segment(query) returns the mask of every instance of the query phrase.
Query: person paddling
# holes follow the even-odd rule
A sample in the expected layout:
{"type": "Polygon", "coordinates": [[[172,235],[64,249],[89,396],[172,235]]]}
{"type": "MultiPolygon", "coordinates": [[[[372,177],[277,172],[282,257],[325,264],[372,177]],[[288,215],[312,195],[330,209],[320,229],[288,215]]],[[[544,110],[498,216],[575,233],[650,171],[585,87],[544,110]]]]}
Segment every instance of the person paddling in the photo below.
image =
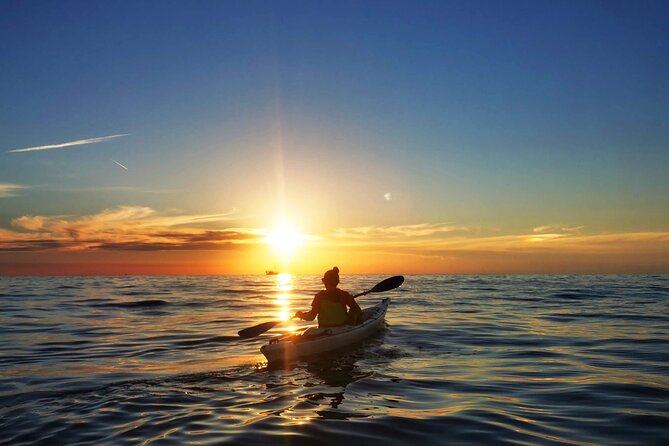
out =
{"type": "Polygon", "coordinates": [[[344,325],[356,325],[361,322],[362,311],[351,294],[338,288],[339,280],[339,269],[335,266],[333,269],[326,271],[322,280],[326,289],[319,292],[315,295],[311,305],[311,310],[307,312],[299,311],[295,312],[295,317],[307,321],[312,321],[318,316],[319,327],[332,327],[344,325]]]}

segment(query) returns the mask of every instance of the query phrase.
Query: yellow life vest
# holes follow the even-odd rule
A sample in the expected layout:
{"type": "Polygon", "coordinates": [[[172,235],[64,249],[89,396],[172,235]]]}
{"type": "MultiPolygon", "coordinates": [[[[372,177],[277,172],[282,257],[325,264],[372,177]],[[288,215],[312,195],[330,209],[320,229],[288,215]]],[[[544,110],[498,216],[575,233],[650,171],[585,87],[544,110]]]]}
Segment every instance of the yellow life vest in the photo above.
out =
{"type": "Polygon", "coordinates": [[[343,325],[347,322],[348,318],[345,305],[342,304],[339,300],[335,301],[328,300],[328,299],[324,297],[320,300],[318,318],[319,327],[330,327],[343,325]]]}

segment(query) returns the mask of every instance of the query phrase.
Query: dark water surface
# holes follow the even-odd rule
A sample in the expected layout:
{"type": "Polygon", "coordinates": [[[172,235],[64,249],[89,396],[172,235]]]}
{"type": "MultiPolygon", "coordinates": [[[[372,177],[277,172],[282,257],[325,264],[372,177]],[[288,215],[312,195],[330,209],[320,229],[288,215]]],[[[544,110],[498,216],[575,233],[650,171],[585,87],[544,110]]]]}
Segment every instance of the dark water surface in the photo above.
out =
{"type": "MultiPolygon", "coordinates": [[[[240,340],[237,330],[306,309],[320,282],[317,276],[221,277],[58,277],[36,278],[0,277],[0,444],[38,444],[186,444],[297,445],[301,444],[646,445],[669,445],[669,276],[408,276],[403,288],[382,295],[392,297],[386,327],[377,337],[344,352],[279,368],[268,368],[258,348],[270,338],[292,327],[288,324],[256,339],[240,340]]],[[[342,276],[342,288],[355,292],[373,287],[383,276],[342,276]]],[[[362,307],[378,302],[380,294],[359,298],[362,307]]]]}

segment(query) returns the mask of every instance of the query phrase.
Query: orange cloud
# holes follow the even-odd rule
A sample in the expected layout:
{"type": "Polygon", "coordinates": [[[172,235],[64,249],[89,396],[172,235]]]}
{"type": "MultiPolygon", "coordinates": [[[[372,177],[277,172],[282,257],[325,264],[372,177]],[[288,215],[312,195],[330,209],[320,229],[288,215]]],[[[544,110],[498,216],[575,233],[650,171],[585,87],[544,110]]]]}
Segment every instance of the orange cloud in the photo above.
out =
{"type": "Polygon", "coordinates": [[[188,215],[173,213],[159,213],[149,207],[131,206],[122,206],[117,208],[104,210],[96,214],[83,216],[34,216],[26,215],[14,219],[11,223],[14,230],[0,229],[0,251],[23,251],[52,249],[67,250],[105,249],[110,250],[184,250],[231,249],[245,243],[258,242],[262,236],[262,231],[253,229],[237,228],[204,229],[214,223],[221,223],[229,219],[232,214],[188,215]]]}
{"type": "MultiPolygon", "coordinates": [[[[402,227],[386,227],[339,229],[334,234],[319,241],[320,251],[327,251],[346,259],[365,260],[359,262],[359,269],[375,261],[385,265],[392,265],[391,271],[434,272],[484,273],[557,272],[669,272],[669,232],[650,232],[585,234],[583,226],[548,225],[530,230],[525,233],[505,235],[481,235],[481,230],[454,226],[425,224],[407,226],[421,230],[401,230],[402,227]],[[365,238],[364,234],[376,235],[365,238]]],[[[375,264],[375,271],[381,271],[375,264]]]]}
{"type": "Polygon", "coordinates": [[[480,235],[478,230],[466,227],[443,224],[416,224],[402,226],[341,228],[328,236],[322,238],[320,244],[324,246],[332,245],[345,246],[384,246],[390,249],[402,248],[406,250],[438,252],[443,251],[489,251],[534,252],[538,251],[593,252],[617,252],[633,250],[639,248],[669,252],[669,232],[645,232],[602,234],[583,234],[584,226],[547,225],[534,228],[529,233],[505,235],[480,235]]]}
{"type": "MultiPolygon", "coordinates": [[[[522,233],[502,235],[498,232],[442,223],[421,223],[406,225],[341,228],[329,234],[313,235],[304,238],[305,242],[291,260],[291,272],[320,272],[324,265],[345,264],[349,273],[482,273],[563,272],[669,272],[669,232],[650,232],[587,234],[584,227],[572,225],[547,225],[529,229],[522,233]]],[[[142,206],[123,206],[84,216],[21,216],[13,220],[10,228],[0,230],[0,273],[35,274],[80,272],[85,273],[139,273],[205,274],[262,272],[272,261],[272,249],[265,244],[266,230],[261,228],[239,228],[231,224],[236,213],[192,215],[176,212],[161,212],[142,206]]]]}

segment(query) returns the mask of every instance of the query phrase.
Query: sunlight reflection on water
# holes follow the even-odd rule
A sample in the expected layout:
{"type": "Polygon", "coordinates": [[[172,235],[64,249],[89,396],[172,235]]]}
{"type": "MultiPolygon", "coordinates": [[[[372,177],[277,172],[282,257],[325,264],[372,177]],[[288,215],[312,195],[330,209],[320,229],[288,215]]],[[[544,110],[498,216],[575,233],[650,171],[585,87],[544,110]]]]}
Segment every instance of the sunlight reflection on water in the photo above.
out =
{"type": "MultiPolygon", "coordinates": [[[[273,336],[308,326],[303,322],[286,322],[255,339],[238,339],[237,330],[265,321],[287,319],[298,309],[307,309],[320,284],[319,276],[271,276],[217,277],[98,277],[0,278],[0,442],[14,445],[39,443],[84,444],[200,443],[205,444],[340,444],[355,438],[370,444],[486,444],[653,445],[668,444],[669,404],[669,277],[665,276],[409,276],[401,288],[392,292],[387,329],[353,349],[280,367],[268,367],[258,348],[273,336]]],[[[344,276],[341,288],[354,292],[368,289],[385,276],[344,276]]],[[[376,303],[381,296],[360,297],[362,307],[376,303]]]]}
{"type": "MultiPolygon", "coordinates": [[[[291,293],[293,289],[292,282],[292,275],[287,273],[282,273],[273,277],[276,277],[275,295],[276,297],[274,301],[278,308],[276,318],[282,320],[289,320],[296,310],[292,310],[291,297],[291,293]]],[[[284,326],[285,331],[289,331],[288,326],[284,326]]]]}

